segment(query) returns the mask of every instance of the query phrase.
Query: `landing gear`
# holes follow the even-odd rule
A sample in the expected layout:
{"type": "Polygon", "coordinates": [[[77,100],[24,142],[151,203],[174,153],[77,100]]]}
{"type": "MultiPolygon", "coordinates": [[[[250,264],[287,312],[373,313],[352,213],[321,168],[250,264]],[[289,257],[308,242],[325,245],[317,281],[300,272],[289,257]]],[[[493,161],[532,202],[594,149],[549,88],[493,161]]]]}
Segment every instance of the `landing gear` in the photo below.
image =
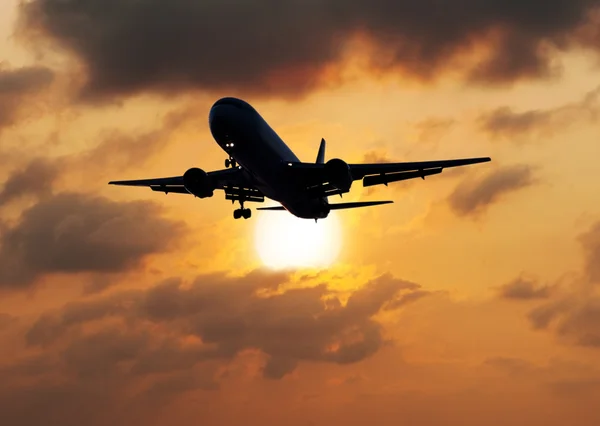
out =
{"type": "Polygon", "coordinates": [[[237,167],[237,163],[235,159],[231,157],[225,160],[225,167],[227,168],[231,167],[233,168],[237,167]]]}
{"type": "Polygon", "coordinates": [[[235,219],[239,219],[243,217],[244,219],[248,219],[250,218],[252,213],[250,209],[248,209],[244,208],[244,201],[240,199],[240,204],[241,208],[239,209],[234,210],[233,214],[234,218],[235,219]]]}
{"type": "Polygon", "coordinates": [[[239,219],[243,217],[244,219],[248,219],[251,217],[251,213],[252,213],[250,209],[235,209],[233,213],[234,219],[239,219]]]}

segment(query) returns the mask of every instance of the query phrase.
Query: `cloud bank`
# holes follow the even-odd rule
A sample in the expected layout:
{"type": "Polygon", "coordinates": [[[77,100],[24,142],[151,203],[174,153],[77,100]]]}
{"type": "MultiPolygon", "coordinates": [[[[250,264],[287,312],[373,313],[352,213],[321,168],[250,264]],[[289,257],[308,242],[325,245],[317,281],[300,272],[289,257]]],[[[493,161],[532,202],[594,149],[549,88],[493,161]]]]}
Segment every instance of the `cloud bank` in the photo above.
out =
{"type": "Polygon", "coordinates": [[[284,4],[270,0],[229,2],[182,0],[169,1],[147,0],[128,2],[117,0],[34,0],[21,3],[21,37],[30,41],[47,40],[71,53],[83,63],[88,79],[83,96],[90,100],[113,96],[126,96],[150,91],[165,93],[180,92],[195,89],[250,93],[257,95],[297,96],[318,87],[329,72],[342,60],[350,42],[358,37],[370,45],[370,67],[380,71],[392,71],[422,79],[431,79],[446,71],[460,69],[466,79],[487,84],[511,82],[524,78],[546,77],[555,74],[554,52],[582,46],[598,51],[600,46],[596,37],[586,27],[593,19],[593,12],[600,4],[599,0],[527,0],[519,2],[466,0],[442,2],[427,0],[418,2],[381,0],[351,2],[337,0],[289,1],[284,4]],[[484,45],[484,54],[466,65],[460,59],[484,45]]]}

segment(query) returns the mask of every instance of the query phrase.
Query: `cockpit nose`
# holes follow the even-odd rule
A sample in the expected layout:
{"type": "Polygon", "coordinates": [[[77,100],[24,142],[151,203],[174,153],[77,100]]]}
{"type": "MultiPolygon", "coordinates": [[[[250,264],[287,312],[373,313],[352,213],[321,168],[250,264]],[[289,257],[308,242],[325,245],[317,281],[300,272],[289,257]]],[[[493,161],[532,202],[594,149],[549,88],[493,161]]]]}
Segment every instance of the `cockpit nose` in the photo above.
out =
{"type": "Polygon", "coordinates": [[[220,99],[212,105],[209,115],[209,126],[214,135],[222,133],[223,129],[231,126],[231,122],[234,121],[238,123],[243,116],[247,116],[247,112],[254,112],[254,110],[249,104],[242,100],[231,97],[226,97],[220,99]]]}
{"type": "Polygon", "coordinates": [[[238,108],[242,110],[246,110],[251,111],[253,110],[251,106],[246,102],[240,99],[239,99],[232,97],[225,97],[220,99],[216,102],[215,103],[212,108],[214,108],[222,105],[226,105],[238,108]]]}

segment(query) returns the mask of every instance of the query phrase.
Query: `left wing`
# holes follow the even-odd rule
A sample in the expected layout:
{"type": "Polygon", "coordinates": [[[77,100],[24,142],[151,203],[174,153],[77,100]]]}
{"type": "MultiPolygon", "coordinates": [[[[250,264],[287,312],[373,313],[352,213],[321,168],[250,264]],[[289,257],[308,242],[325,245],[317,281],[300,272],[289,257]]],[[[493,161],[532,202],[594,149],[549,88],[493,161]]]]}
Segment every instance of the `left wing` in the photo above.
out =
{"type": "MultiPolygon", "coordinates": [[[[234,201],[244,197],[244,201],[264,202],[264,196],[250,181],[241,168],[234,168],[208,172],[207,174],[211,179],[216,189],[225,190],[226,199],[234,201]]],[[[112,185],[148,187],[154,191],[168,193],[191,194],[184,188],[183,176],[176,176],[172,177],[135,180],[113,181],[108,183],[112,185]]]]}
{"type": "MultiPolygon", "coordinates": [[[[394,203],[391,201],[367,201],[365,202],[353,202],[332,204],[328,204],[329,210],[338,210],[358,208],[364,207],[375,206],[394,203]]],[[[270,207],[260,207],[256,210],[273,211],[284,211],[287,209],[282,206],[274,206],[270,207]]]]}
{"type": "Polygon", "coordinates": [[[489,157],[476,158],[445,160],[418,162],[370,164],[351,164],[349,165],[353,180],[363,179],[363,186],[366,187],[381,184],[387,185],[387,183],[410,179],[419,177],[423,179],[427,176],[441,173],[444,168],[448,168],[469,165],[492,161],[489,157]]]}
{"type": "MultiPolygon", "coordinates": [[[[489,157],[473,158],[416,162],[390,163],[360,164],[348,164],[352,180],[363,180],[364,187],[394,182],[416,178],[424,178],[428,176],[441,173],[443,169],[492,161],[489,157]]],[[[298,174],[298,179],[306,182],[308,190],[314,192],[315,196],[340,194],[329,183],[326,174],[326,164],[319,164],[294,162],[287,165],[290,172],[298,174]]]]}
{"type": "MultiPolygon", "coordinates": [[[[475,158],[429,161],[421,162],[386,163],[370,164],[349,164],[350,169],[354,180],[362,179],[366,176],[375,175],[402,173],[414,171],[434,170],[448,168],[468,165],[492,161],[490,157],[481,157],[475,158]]],[[[413,177],[420,177],[418,174],[413,177]]]]}

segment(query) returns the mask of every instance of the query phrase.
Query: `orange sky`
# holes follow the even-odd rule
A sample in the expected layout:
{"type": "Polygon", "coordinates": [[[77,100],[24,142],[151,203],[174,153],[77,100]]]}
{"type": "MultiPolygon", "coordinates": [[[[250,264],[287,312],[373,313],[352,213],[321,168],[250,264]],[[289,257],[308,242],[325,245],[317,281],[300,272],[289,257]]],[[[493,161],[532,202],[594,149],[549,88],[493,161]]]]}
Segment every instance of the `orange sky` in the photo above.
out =
{"type": "MultiPolygon", "coordinates": [[[[520,10],[474,8],[462,16],[449,1],[445,12],[430,14],[419,27],[420,8],[380,1],[345,7],[323,0],[318,11],[291,4],[276,10],[277,23],[266,33],[252,23],[223,32],[224,25],[257,10],[240,1],[228,12],[208,3],[177,0],[170,9],[150,0],[135,3],[41,0],[0,2],[0,378],[0,417],[3,425],[185,425],[199,421],[208,425],[365,425],[598,425],[600,393],[600,182],[597,163],[600,107],[598,1],[554,1],[543,3],[548,21],[520,10]],[[241,96],[255,107],[303,161],[314,161],[321,136],[328,141],[327,155],[351,162],[389,160],[406,161],[491,156],[493,162],[367,191],[357,182],[346,199],[394,199],[393,205],[337,213],[342,230],[340,255],[330,268],[272,271],[262,265],[254,244],[259,212],[249,221],[233,221],[231,205],[220,192],[206,200],[105,185],[109,180],[179,175],[193,165],[208,170],[222,168],[224,156],[209,134],[207,118],[211,103],[223,95],[241,96]]],[[[535,10],[538,1],[521,2],[535,10]]],[[[262,8],[257,20],[273,10],[262,8]]]]}

